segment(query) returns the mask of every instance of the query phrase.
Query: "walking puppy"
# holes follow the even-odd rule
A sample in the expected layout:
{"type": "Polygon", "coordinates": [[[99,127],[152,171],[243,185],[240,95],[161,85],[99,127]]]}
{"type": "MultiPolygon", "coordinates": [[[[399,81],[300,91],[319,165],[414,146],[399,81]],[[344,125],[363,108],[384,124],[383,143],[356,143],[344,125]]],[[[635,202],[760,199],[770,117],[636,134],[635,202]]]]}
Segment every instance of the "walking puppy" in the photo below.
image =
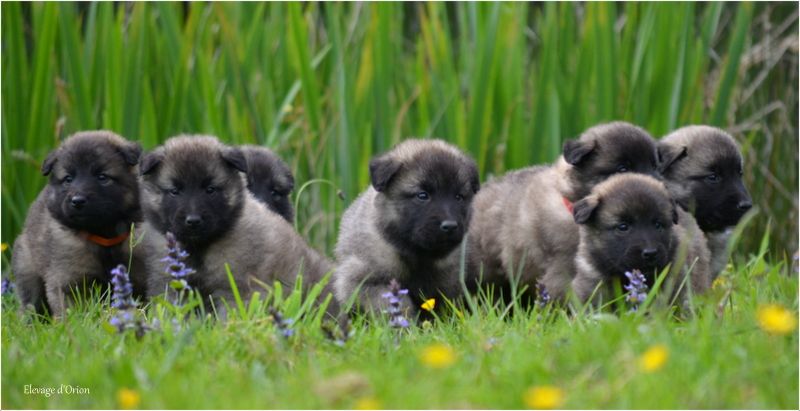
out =
{"type": "MultiPolygon", "coordinates": [[[[42,174],[49,177],[48,183],[30,207],[23,232],[15,241],[12,265],[22,306],[43,314],[49,311],[53,316],[61,316],[72,303],[73,288],[93,284],[107,285],[110,280],[110,270],[119,264],[127,265],[130,256],[128,238],[132,222],[141,221],[137,175],[137,166],[141,152],[140,146],[108,131],[83,131],[71,136],[57,149],[49,154],[42,165],[42,174]]],[[[134,292],[142,294],[144,284],[134,282],[134,292]]],[[[142,271],[135,259],[131,273],[142,271]]]]}
{"type": "Polygon", "coordinates": [[[474,214],[469,237],[469,251],[472,275],[484,283],[495,284],[507,289],[511,281],[517,281],[531,293],[539,281],[553,298],[562,299],[568,290],[575,271],[574,260],[578,245],[578,227],[572,218],[572,203],[588,195],[594,185],[617,173],[633,172],[656,175],[657,169],[656,145],[650,135],[642,129],[624,122],[614,122],[593,127],[585,131],[579,139],[566,141],[563,147],[563,154],[554,165],[547,167],[538,166],[512,172],[487,184],[476,197],[474,204],[474,214]]]}
{"type": "Polygon", "coordinates": [[[340,302],[345,302],[359,289],[357,303],[363,310],[377,313],[388,306],[382,294],[388,292],[390,281],[394,279],[409,292],[401,299],[400,308],[413,317],[424,298],[439,297],[455,298],[460,295],[458,248],[469,225],[472,199],[479,188],[479,176],[475,162],[455,147],[440,140],[423,140],[409,139],[399,144],[390,151],[371,160],[369,167],[372,185],[353,202],[343,215],[336,249],[337,267],[334,276],[335,293],[340,302]]]}
{"type": "Polygon", "coordinates": [[[294,211],[289,197],[294,187],[294,178],[287,164],[273,152],[265,147],[253,146],[242,146],[241,149],[245,156],[247,169],[246,173],[247,179],[247,189],[254,195],[256,199],[267,205],[269,209],[278,214],[292,224],[294,216],[294,211]]]}
{"type": "Polygon", "coordinates": [[[698,224],[707,237],[711,256],[711,273],[712,280],[717,277],[726,264],[728,257],[726,249],[731,230],[752,206],[752,200],[742,181],[743,161],[735,140],[725,132],[719,129],[707,126],[688,126],[677,130],[662,139],[658,145],[659,155],[661,159],[660,171],[671,194],[681,207],[693,214],[698,224]]]}
{"type": "Polygon", "coordinates": [[[178,136],[170,139],[162,146],[144,156],[141,167],[142,179],[142,206],[146,220],[142,248],[147,257],[148,275],[148,296],[164,294],[170,279],[164,272],[163,256],[167,250],[165,234],[170,231],[189,254],[188,265],[197,271],[186,279],[189,285],[197,290],[219,310],[224,308],[223,301],[232,304],[234,300],[224,265],[229,264],[239,290],[245,300],[263,283],[272,284],[276,280],[289,287],[294,285],[298,273],[302,273],[305,285],[310,287],[320,280],[331,268],[329,261],[307,245],[287,221],[259,202],[247,190],[243,172],[247,171],[247,163],[242,150],[224,145],[215,138],[208,136],[178,136]]]}
{"type": "Polygon", "coordinates": [[[710,286],[708,267],[709,256],[704,236],[691,215],[679,209],[662,183],[649,176],[633,174],[625,174],[612,177],[595,187],[592,194],[574,204],[574,219],[580,226],[580,243],[576,261],[577,272],[572,284],[576,297],[586,302],[594,292],[594,302],[608,301],[612,291],[611,280],[615,278],[623,280],[625,271],[641,270],[648,284],[651,288],[656,277],[670,262],[674,266],[660,289],[671,291],[673,298],[678,297],[683,303],[689,287],[695,294],[705,292],[710,286]],[[679,251],[681,245],[685,248],[684,254],[679,251]]]}

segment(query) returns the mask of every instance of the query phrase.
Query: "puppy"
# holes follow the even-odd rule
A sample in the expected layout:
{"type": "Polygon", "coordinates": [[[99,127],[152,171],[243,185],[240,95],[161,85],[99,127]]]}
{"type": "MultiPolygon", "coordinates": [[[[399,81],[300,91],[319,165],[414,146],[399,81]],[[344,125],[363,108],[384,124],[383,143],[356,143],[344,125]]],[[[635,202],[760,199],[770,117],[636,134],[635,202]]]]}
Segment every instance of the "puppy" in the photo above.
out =
{"type": "Polygon", "coordinates": [[[533,167],[512,172],[487,184],[475,198],[473,218],[469,237],[470,277],[484,284],[493,284],[508,291],[511,281],[518,281],[520,287],[527,287],[526,297],[530,297],[537,284],[541,283],[549,294],[557,300],[564,298],[574,274],[574,258],[578,245],[578,227],[572,218],[572,203],[588,195],[594,185],[617,173],[634,172],[654,175],[657,171],[657,158],[655,142],[647,132],[640,128],[624,122],[614,122],[589,128],[576,140],[565,141],[563,154],[554,165],[533,167]]]}
{"type": "MultiPolygon", "coordinates": [[[[22,305],[41,314],[48,312],[60,317],[72,303],[73,287],[96,284],[105,285],[110,281],[110,270],[119,264],[127,265],[130,257],[128,239],[132,223],[141,221],[137,175],[141,147],[109,131],[84,131],[70,136],[61,146],[46,157],[41,168],[42,174],[49,177],[49,181],[30,208],[22,234],[15,241],[12,264],[22,305]]],[[[142,283],[134,283],[134,291],[140,295],[144,288],[142,283]]],[[[135,260],[130,273],[142,271],[135,260]]]]}
{"type": "Polygon", "coordinates": [[[461,293],[459,278],[459,246],[469,225],[472,199],[479,188],[479,176],[475,162],[455,147],[442,141],[409,139],[399,144],[390,151],[371,160],[369,166],[371,186],[356,199],[344,213],[335,250],[338,265],[334,275],[334,289],[337,299],[344,304],[360,286],[357,304],[364,311],[378,313],[388,305],[382,295],[388,292],[391,279],[397,280],[402,288],[410,290],[400,303],[400,308],[410,316],[418,314],[418,308],[425,298],[438,297],[457,298],[461,293]]]}
{"type": "Polygon", "coordinates": [[[265,147],[255,146],[242,146],[241,149],[245,156],[247,169],[246,173],[247,179],[247,189],[254,195],[256,199],[267,205],[269,209],[280,215],[289,222],[293,223],[294,211],[290,199],[290,195],[294,187],[294,178],[287,164],[273,152],[265,147]]]}
{"type": "Polygon", "coordinates": [[[187,278],[188,285],[197,291],[224,317],[225,304],[233,304],[233,296],[224,265],[229,265],[242,298],[246,299],[262,284],[269,284],[278,281],[288,287],[294,287],[297,274],[303,274],[303,284],[309,289],[332,269],[329,261],[307,245],[286,220],[256,200],[247,189],[243,172],[247,172],[247,161],[241,149],[226,146],[211,136],[176,136],[143,157],[141,167],[142,203],[145,219],[142,249],[145,253],[148,269],[148,296],[164,294],[171,279],[166,273],[162,258],[166,253],[166,233],[171,232],[189,255],[186,264],[196,271],[187,278]]]}
{"type": "Polygon", "coordinates": [[[685,300],[687,288],[696,294],[705,292],[710,286],[709,255],[704,236],[691,215],[679,209],[662,183],[649,176],[633,174],[625,174],[612,177],[596,186],[591,194],[574,204],[574,220],[580,227],[580,242],[576,259],[576,275],[572,282],[572,288],[579,299],[586,302],[594,292],[596,303],[611,297],[611,280],[617,278],[624,280],[625,271],[640,270],[651,289],[657,276],[670,262],[674,266],[660,289],[669,291],[681,301],[685,300]],[[686,250],[682,254],[679,250],[681,243],[686,250]],[[597,287],[602,281],[606,287],[597,287]]]}
{"type": "Polygon", "coordinates": [[[680,206],[693,214],[698,224],[707,237],[711,256],[711,273],[712,280],[717,277],[726,264],[728,257],[726,247],[733,228],[752,206],[752,200],[742,181],[743,160],[735,140],[723,130],[707,126],[689,126],[676,130],[657,143],[661,162],[660,172],[670,193],[680,206]]]}

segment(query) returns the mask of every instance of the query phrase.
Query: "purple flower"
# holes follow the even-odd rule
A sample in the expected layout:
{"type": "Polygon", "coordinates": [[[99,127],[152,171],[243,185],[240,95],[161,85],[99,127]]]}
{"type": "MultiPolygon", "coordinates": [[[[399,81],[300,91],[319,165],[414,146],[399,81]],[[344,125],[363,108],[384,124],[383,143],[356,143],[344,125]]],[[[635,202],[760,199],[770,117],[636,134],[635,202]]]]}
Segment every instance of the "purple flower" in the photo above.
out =
{"type": "Polygon", "coordinates": [[[646,279],[642,273],[638,270],[634,270],[631,272],[625,272],[625,276],[629,279],[629,283],[623,287],[627,291],[626,300],[627,302],[632,303],[634,311],[646,298],[648,291],[648,287],[646,279]]]}
{"type": "Polygon", "coordinates": [[[536,286],[537,305],[542,308],[543,308],[551,301],[551,297],[543,283],[537,281],[536,286]]]}
{"type": "Polygon", "coordinates": [[[136,307],[132,297],[132,285],[125,266],[120,264],[115,268],[111,270],[111,283],[113,287],[112,291],[111,306],[114,308],[121,310],[127,310],[136,307]]]}
{"type": "Polygon", "coordinates": [[[400,284],[393,278],[390,283],[390,288],[389,292],[383,293],[382,297],[388,300],[389,306],[387,312],[390,318],[389,325],[393,328],[405,328],[409,327],[409,321],[404,316],[400,308],[400,296],[408,294],[408,289],[400,289],[400,284]]]}
{"type": "Polygon", "coordinates": [[[192,289],[185,278],[196,272],[186,265],[184,261],[189,255],[186,251],[181,249],[175,237],[171,232],[167,232],[166,237],[168,250],[168,254],[160,261],[167,262],[165,272],[170,275],[173,279],[171,287],[177,290],[192,289]]]}
{"type": "Polygon", "coordinates": [[[293,319],[285,319],[282,315],[278,310],[274,308],[270,308],[270,313],[280,333],[284,338],[288,338],[294,336],[294,330],[290,327],[293,323],[293,319]]]}
{"type": "Polygon", "coordinates": [[[15,285],[10,279],[6,277],[7,278],[3,278],[1,284],[0,282],[1,289],[0,293],[4,296],[10,295],[14,293],[15,289],[15,285]]]}

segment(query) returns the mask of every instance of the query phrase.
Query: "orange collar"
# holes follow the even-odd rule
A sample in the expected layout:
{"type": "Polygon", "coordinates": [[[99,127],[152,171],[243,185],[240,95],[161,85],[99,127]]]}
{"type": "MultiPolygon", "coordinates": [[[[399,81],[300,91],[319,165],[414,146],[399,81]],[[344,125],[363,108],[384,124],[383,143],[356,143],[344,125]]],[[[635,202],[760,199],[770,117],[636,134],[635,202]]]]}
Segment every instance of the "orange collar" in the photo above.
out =
{"type": "Polygon", "coordinates": [[[562,196],[562,201],[567,210],[570,214],[573,214],[573,203],[567,199],[568,198],[562,196]]]}
{"type": "Polygon", "coordinates": [[[106,238],[98,235],[92,234],[86,231],[80,231],[79,234],[82,238],[104,247],[111,247],[119,244],[125,241],[129,236],[131,232],[127,231],[115,237],[111,238],[106,238]]]}

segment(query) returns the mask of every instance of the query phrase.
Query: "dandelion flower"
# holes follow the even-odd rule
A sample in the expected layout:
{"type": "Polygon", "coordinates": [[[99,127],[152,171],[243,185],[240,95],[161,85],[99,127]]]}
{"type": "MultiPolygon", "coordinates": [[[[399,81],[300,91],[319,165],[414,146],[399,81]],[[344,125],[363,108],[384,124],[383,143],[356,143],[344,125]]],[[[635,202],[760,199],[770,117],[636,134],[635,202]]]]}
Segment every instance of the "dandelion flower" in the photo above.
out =
{"type": "Polygon", "coordinates": [[[0,243],[0,252],[5,252],[9,247],[8,243],[2,242],[4,243],[0,243]]]}
{"type": "Polygon", "coordinates": [[[456,354],[452,348],[443,344],[434,344],[424,348],[420,355],[420,359],[423,364],[430,368],[437,369],[442,369],[450,366],[456,362],[456,354]]]}
{"type": "Polygon", "coordinates": [[[355,402],[354,409],[359,410],[377,410],[382,408],[381,403],[377,399],[370,397],[364,397],[360,398],[355,402]]]}
{"type": "Polygon", "coordinates": [[[431,298],[427,300],[421,305],[421,308],[425,310],[430,312],[434,309],[435,305],[436,302],[434,298],[431,298]]]}
{"type": "Polygon", "coordinates": [[[532,387],[525,391],[523,398],[525,404],[528,408],[537,409],[553,409],[562,407],[564,402],[564,391],[557,387],[548,385],[546,386],[538,386],[532,387]]]}
{"type": "Polygon", "coordinates": [[[662,344],[651,346],[639,359],[639,367],[642,371],[650,373],[650,372],[654,372],[662,368],[666,362],[669,356],[669,352],[666,346],[662,344]]]}
{"type": "Polygon", "coordinates": [[[117,393],[117,401],[120,409],[137,409],[139,406],[141,400],[141,396],[138,391],[126,388],[121,388],[117,393]]]}
{"type": "Polygon", "coordinates": [[[790,333],[796,329],[797,325],[797,317],[795,313],[777,304],[770,304],[759,307],[757,314],[758,323],[761,328],[768,333],[776,335],[785,335],[790,333]]]}

